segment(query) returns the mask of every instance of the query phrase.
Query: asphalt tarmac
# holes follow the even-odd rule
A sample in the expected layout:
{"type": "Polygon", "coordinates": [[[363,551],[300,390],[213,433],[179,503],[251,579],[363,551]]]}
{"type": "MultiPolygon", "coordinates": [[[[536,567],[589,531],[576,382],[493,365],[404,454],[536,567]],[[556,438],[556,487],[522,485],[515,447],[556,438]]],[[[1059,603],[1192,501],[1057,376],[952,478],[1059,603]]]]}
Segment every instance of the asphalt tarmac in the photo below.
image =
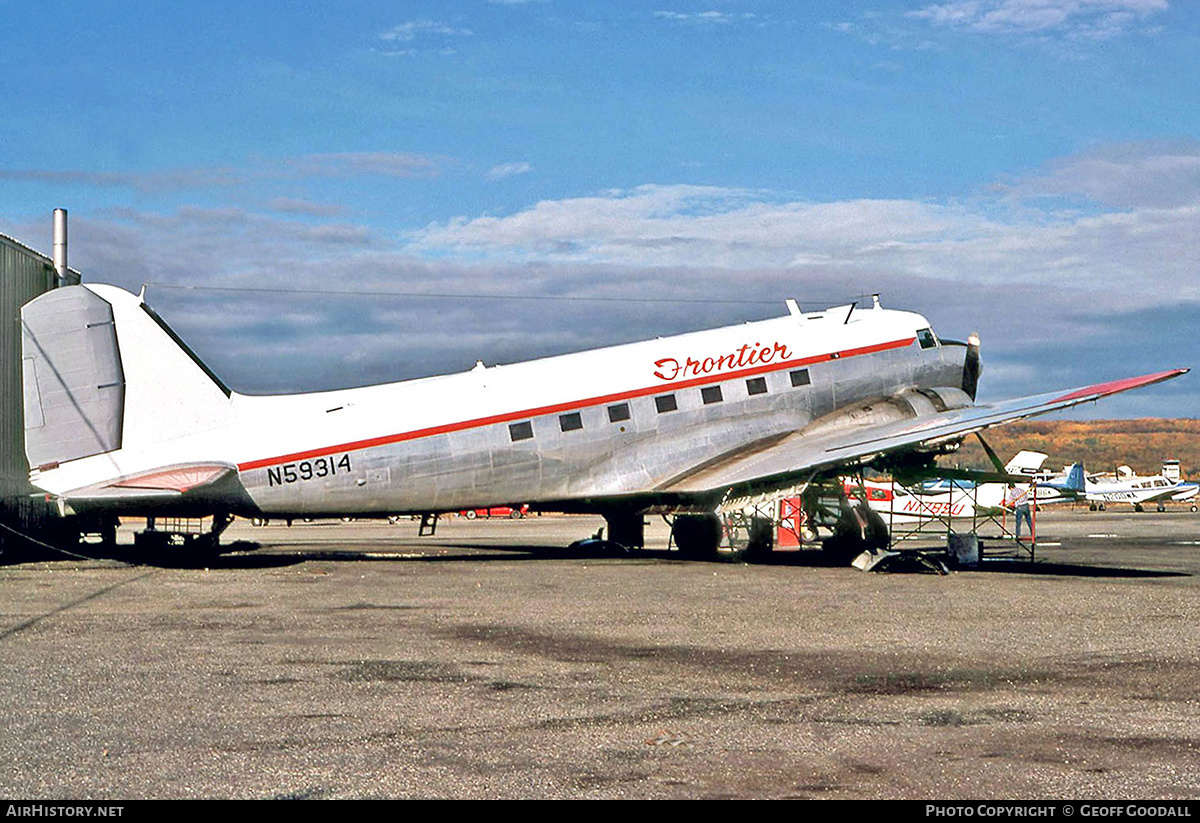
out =
{"type": "MultiPolygon", "coordinates": [[[[1042,513],[1036,563],[998,560],[947,575],[870,573],[824,565],[810,552],[788,553],[774,565],[684,561],[665,554],[581,558],[560,548],[595,531],[601,520],[579,517],[441,522],[435,537],[417,537],[417,523],[324,522],[255,528],[239,521],[226,536],[262,544],[197,570],[77,559],[0,566],[1,797],[46,799],[227,798],[702,798],[1193,799],[1200,795],[1200,516],[1178,508],[1164,513],[1042,513]]],[[[656,523],[649,538],[662,542],[666,530],[656,523]]]]}

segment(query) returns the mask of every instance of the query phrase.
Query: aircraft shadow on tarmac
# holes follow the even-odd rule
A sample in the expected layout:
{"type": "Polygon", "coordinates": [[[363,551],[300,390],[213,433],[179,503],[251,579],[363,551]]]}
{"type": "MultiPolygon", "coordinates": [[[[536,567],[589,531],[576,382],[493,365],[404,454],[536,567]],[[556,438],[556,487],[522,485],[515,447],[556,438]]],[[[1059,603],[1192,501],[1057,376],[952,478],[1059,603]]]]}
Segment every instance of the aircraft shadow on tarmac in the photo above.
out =
{"type": "Polygon", "coordinates": [[[1034,562],[1024,561],[995,560],[988,561],[976,570],[988,573],[1006,573],[1103,578],[1145,578],[1190,577],[1191,573],[1156,569],[1146,569],[1059,563],[1040,561],[1034,562]]]}
{"type": "MultiPolygon", "coordinates": [[[[498,546],[475,543],[439,543],[437,550],[459,550],[452,553],[367,551],[350,551],[320,547],[258,551],[260,545],[246,540],[226,545],[222,554],[177,552],[136,553],[131,547],[122,547],[116,551],[57,555],[42,553],[38,555],[0,553],[0,566],[24,562],[114,560],[136,566],[160,568],[245,570],[279,568],[310,562],[444,563],[467,562],[479,563],[566,560],[607,560],[619,562],[742,563],[740,559],[732,555],[703,560],[684,558],[674,551],[645,550],[623,553],[603,550],[537,545],[498,546]]],[[[1077,564],[996,557],[974,567],[952,570],[964,572],[1121,579],[1191,577],[1190,573],[1170,570],[1077,564]]],[[[832,568],[845,567],[845,562],[833,562],[819,551],[777,551],[771,556],[752,565],[783,567],[832,568]]],[[[894,574],[935,572],[914,565],[910,568],[882,573],[894,574]]]]}
{"type": "MultiPolygon", "coordinates": [[[[248,569],[285,567],[311,561],[400,563],[513,562],[564,560],[606,560],[619,562],[738,563],[744,562],[733,556],[720,556],[712,560],[696,560],[681,557],[676,551],[648,550],[618,554],[608,551],[582,551],[569,547],[549,547],[542,545],[491,546],[474,543],[440,543],[438,550],[461,550],[444,553],[427,553],[372,551],[347,551],[334,549],[308,548],[294,551],[255,553],[250,547],[207,559],[199,564],[143,558],[139,565],[170,567],[191,567],[198,565],[212,569],[248,569]]],[[[1157,569],[1078,564],[1005,558],[987,560],[978,566],[955,570],[966,573],[1007,574],[1121,579],[1191,577],[1187,572],[1157,569]]],[[[770,559],[752,564],[762,566],[810,568],[843,568],[845,563],[832,561],[818,551],[776,552],[770,559]]],[[[934,573],[927,569],[914,567],[904,571],[892,571],[883,573],[934,573]]]]}

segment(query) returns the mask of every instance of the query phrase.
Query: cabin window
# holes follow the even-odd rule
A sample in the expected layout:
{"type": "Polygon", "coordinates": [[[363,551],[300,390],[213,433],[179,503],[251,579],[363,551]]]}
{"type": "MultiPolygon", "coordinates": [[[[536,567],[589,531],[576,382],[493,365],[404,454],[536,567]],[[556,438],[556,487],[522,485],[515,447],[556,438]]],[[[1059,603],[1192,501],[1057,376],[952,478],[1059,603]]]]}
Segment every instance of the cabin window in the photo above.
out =
{"type": "Polygon", "coordinates": [[[924,328],[916,332],[917,339],[922,349],[933,348],[937,346],[937,339],[930,328],[924,328]]]}
{"type": "Polygon", "coordinates": [[[808,368],[790,371],[791,386],[798,387],[810,385],[810,378],[808,368]]]}
{"type": "Polygon", "coordinates": [[[607,407],[608,417],[611,423],[621,422],[630,419],[630,410],[627,402],[613,405],[607,407]]]}
{"type": "Polygon", "coordinates": [[[581,417],[580,413],[569,413],[559,416],[560,429],[564,432],[579,430],[583,428],[581,417]]]}
{"type": "Polygon", "coordinates": [[[757,377],[746,380],[746,383],[748,395],[755,395],[767,393],[767,385],[765,377],[757,377]]]}
{"type": "Polygon", "coordinates": [[[511,440],[514,442],[533,438],[533,434],[531,421],[524,421],[516,423],[509,424],[510,436],[511,440]]]}
{"type": "Polygon", "coordinates": [[[676,398],[674,394],[668,394],[655,397],[655,402],[656,408],[659,413],[664,413],[673,411],[678,409],[676,398]]]}
{"type": "Polygon", "coordinates": [[[702,387],[701,394],[704,405],[718,403],[723,401],[722,391],[720,386],[702,387]]]}

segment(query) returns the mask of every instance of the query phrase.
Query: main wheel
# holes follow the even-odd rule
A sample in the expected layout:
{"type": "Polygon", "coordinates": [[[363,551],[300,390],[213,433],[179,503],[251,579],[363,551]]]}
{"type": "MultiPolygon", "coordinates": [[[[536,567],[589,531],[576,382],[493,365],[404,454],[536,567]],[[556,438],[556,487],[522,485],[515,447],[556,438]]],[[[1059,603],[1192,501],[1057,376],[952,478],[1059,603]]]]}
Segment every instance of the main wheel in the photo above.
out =
{"type": "Polygon", "coordinates": [[[752,517],[750,523],[747,546],[741,556],[744,561],[751,563],[768,561],[774,548],[775,526],[774,522],[766,517],[752,517]]]}
{"type": "Polygon", "coordinates": [[[676,517],[672,526],[672,534],[675,544],[682,555],[691,559],[714,559],[723,533],[721,521],[715,513],[696,515],[680,515],[676,517]]]}

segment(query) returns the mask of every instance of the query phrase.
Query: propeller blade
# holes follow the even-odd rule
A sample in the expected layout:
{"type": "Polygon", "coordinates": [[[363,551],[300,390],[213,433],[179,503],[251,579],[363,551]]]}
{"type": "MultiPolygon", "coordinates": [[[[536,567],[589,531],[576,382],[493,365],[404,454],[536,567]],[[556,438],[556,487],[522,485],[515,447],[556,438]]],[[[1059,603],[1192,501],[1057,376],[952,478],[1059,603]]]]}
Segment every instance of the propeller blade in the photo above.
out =
{"type": "Polygon", "coordinates": [[[967,351],[965,356],[962,377],[962,390],[973,400],[975,399],[980,375],[982,368],[980,354],[980,339],[977,333],[973,333],[968,337],[967,351]]]}

